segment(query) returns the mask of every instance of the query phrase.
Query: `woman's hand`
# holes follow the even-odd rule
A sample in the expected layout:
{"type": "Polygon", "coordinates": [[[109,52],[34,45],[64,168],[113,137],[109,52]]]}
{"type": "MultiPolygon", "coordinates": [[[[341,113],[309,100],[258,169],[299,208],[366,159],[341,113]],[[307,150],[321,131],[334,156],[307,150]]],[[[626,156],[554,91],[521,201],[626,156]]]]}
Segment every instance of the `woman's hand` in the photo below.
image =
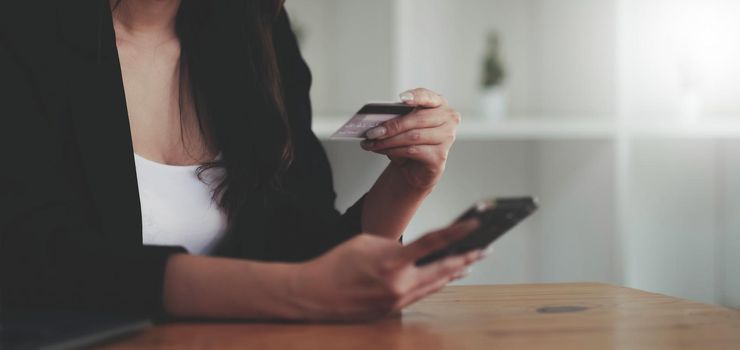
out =
{"type": "Polygon", "coordinates": [[[388,156],[391,161],[391,166],[396,168],[410,188],[428,192],[438,182],[444,170],[449,151],[455,139],[457,128],[461,121],[461,115],[449,107],[445,97],[426,89],[420,88],[401,93],[401,99],[405,104],[417,107],[414,111],[409,114],[386,122],[382,125],[367,132],[367,140],[362,142],[362,147],[366,150],[388,156]]]}
{"type": "Polygon", "coordinates": [[[465,276],[469,265],[483,257],[484,253],[478,250],[464,255],[451,257],[420,267],[414,266],[417,260],[460,239],[476,228],[478,224],[476,220],[470,220],[433,233],[428,234],[407,246],[402,246],[396,241],[365,234],[359,236],[339,246],[325,255],[304,265],[297,271],[294,287],[301,299],[301,307],[304,318],[316,321],[355,321],[372,319],[384,316],[399,310],[440,289],[451,281],[465,276]]]}

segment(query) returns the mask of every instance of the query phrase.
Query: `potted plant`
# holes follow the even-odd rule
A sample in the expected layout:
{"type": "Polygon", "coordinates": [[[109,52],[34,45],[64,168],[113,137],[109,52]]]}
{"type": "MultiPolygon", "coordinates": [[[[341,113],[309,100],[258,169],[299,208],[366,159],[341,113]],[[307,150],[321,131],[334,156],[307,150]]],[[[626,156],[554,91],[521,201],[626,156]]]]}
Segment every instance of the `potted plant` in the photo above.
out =
{"type": "Polygon", "coordinates": [[[482,74],[481,107],[484,117],[489,120],[495,120],[503,118],[506,114],[507,110],[506,101],[506,93],[504,84],[506,76],[505,69],[501,56],[500,41],[498,34],[492,31],[488,33],[486,47],[484,55],[482,74]]]}

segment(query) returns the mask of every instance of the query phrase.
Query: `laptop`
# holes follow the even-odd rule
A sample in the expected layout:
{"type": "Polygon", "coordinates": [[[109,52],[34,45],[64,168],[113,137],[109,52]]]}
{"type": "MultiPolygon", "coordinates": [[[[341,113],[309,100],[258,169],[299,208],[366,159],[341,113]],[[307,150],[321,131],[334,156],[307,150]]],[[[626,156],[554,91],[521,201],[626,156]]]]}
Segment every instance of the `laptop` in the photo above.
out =
{"type": "Polygon", "coordinates": [[[87,313],[74,311],[45,311],[21,315],[3,316],[0,320],[0,350],[24,350],[29,349],[56,350],[79,349],[107,342],[127,336],[152,326],[152,321],[138,317],[120,315],[87,313]]]}

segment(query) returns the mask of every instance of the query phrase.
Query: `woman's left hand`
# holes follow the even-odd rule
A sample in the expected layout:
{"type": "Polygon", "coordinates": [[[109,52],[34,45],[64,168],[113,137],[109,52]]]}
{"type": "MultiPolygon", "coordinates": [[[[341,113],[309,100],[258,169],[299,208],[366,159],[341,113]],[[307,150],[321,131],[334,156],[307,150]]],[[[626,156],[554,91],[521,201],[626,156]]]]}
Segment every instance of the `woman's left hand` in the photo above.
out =
{"type": "Polygon", "coordinates": [[[444,171],[449,151],[455,139],[457,128],[461,121],[461,115],[449,106],[446,99],[442,96],[427,89],[420,88],[401,93],[401,99],[405,104],[417,107],[414,111],[404,116],[390,120],[366,133],[367,139],[362,142],[363,149],[388,156],[391,161],[391,166],[397,168],[407,184],[416,190],[427,191],[436,185],[444,171]]]}

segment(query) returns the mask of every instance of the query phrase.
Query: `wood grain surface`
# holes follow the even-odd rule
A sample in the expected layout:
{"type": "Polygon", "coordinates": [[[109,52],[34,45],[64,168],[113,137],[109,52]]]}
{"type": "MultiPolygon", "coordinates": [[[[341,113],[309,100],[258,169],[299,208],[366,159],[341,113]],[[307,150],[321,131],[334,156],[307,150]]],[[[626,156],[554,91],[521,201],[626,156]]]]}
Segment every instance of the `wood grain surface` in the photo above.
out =
{"type": "Polygon", "coordinates": [[[539,285],[462,286],[449,287],[404,311],[402,315],[364,324],[202,323],[179,323],[158,326],[127,339],[102,347],[108,350],[133,349],[327,349],[371,350],[391,349],[569,349],[740,349],[740,312],[718,307],[606,284],[546,284],[539,285]]]}

